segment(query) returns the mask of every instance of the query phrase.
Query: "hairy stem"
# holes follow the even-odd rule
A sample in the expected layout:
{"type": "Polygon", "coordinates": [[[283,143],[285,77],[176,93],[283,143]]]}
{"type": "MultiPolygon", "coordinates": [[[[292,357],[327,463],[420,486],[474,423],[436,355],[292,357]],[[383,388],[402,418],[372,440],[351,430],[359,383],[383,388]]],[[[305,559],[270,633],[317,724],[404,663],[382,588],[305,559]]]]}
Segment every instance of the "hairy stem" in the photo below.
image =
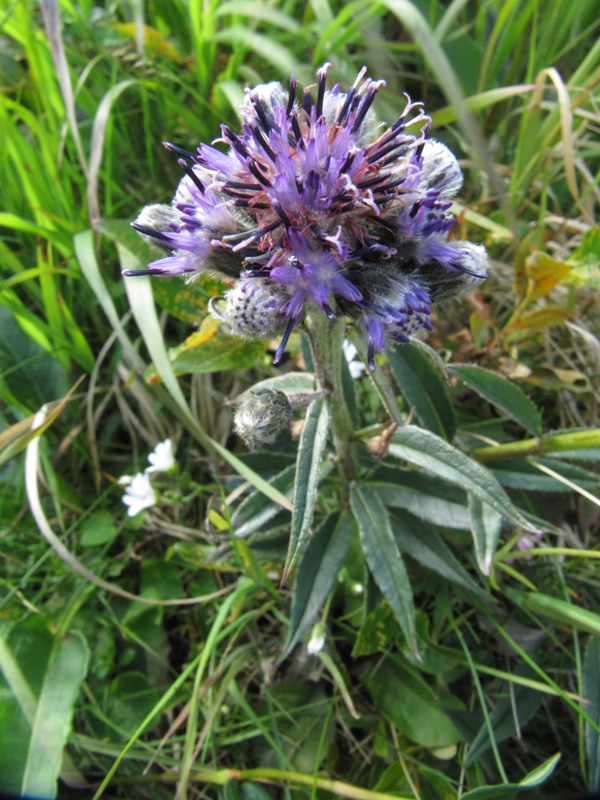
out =
{"type": "Polygon", "coordinates": [[[352,438],[353,426],[342,388],[341,366],[343,355],[343,343],[345,332],[345,322],[343,318],[330,321],[323,313],[308,316],[308,329],[318,390],[328,391],[330,399],[332,433],[337,456],[347,487],[356,477],[356,462],[352,438]]]}

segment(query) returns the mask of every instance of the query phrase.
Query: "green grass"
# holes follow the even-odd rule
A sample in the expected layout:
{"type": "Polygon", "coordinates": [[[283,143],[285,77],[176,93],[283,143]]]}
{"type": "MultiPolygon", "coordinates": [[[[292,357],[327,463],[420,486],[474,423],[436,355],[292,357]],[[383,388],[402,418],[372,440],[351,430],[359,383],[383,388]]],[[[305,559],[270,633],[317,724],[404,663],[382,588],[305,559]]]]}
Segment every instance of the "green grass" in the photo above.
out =
{"type": "Polygon", "coordinates": [[[0,215],[0,550],[4,563],[0,601],[0,789],[6,793],[42,796],[124,797],[315,798],[556,798],[600,785],[598,474],[600,456],[598,211],[600,46],[594,5],[556,0],[329,2],[251,2],[58,3],[60,26],[49,39],[44,24],[55,4],[14,0],[0,9],[0,181],[3,199],[0,215]],[[230,400],[258,382],[310,367],[310,351],[299,335],[291,341],[289,361],[276,372],[261,348],[235,350],[225,334],[177,350],[188,366],[181,375],[172,354],[203,320],[216,284],[126,284],[119,270],[148,260],[148,249],[126,227],[145,204],[170,201],[180,176],[175,158],[160,145],[165,139],[187,148],[217,138],[221,121],[234,125],[244,86],[295,75],[308,84],[324,60],[332,61],[334,78],[346,86],[363,64],[388,83],[376,109],[384,120],[397,117],[402,91],[423,100],[433,119],[433,135],[456,150],[467,177],[456,206],[458,236],[487,244],[493,271],[480,292],[440,311],[429,344],[450,368],[450,384],[421,348],[400,351],[374,375],[346,385],[344,394],[361,446],[357,484],[344,487],[317,428],[323,412],[314,404],[302,442],[285,437],[267,452],[248,453],[232,431],[230,400]],[[127,518],[118,479],[143,469],[154,446],[169,436],[175,443],[178,472],[155,479],[161,503],[137,517],[127,518]],[[319,485],[314,508],[294,476],[297,449],[307,485],[319,485]],[[325,649],[311,656],[305,647],[317,622],[326,634],[325,649]],[[531,551],[518,550],[528,525],[544,532],[531,551]],[[279,585],[285,565],[298,564],[284,586],[279,585]]]}

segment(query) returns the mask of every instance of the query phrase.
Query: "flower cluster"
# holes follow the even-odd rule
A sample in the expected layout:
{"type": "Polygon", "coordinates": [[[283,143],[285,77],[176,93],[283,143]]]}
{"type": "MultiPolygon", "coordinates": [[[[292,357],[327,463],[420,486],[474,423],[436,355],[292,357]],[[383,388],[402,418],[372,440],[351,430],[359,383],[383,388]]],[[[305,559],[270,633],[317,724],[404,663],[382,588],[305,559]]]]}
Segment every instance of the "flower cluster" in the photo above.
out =
{"type": "Polygon", "coordinates": [[[126,271],[126,275],[149,274],[162,277],[216,272],[236,280],[220,318],[228,318],[233,332],[250,339],[284,333],[274,361],[278,363],[290,334],[308,312],[322,312],[332,319],[340,312],[354,319],[367,337],[370,367],[388,339],[405,342],[420,329],[430,329],[430,303],[459,294],[486,276],[487,257],[483,247],[468,242],[448,240],[454,220],[448,209],[463,182],[459,164],[445,145],[427,138],[430,121],[419,104],[408,99],[400,117],[386,129],[376,119],[371,104],[385,82],[368,79],[364,68],[346,93],[338,85],[326,90],[327,63],[317,71],[316,100],[307,88],[300,94],[293,77],[287,90],[275,82],[249,89],[240,110],[242,125],[240,134],[223,125],[220,140],[226,151],[202,143],[194,153],[166,144],[177,155],[184,174],[171,206],[155,205],[146,207],[132,226],[168,253],[144,270],[126,271]]]}
{"type": "Polygon", "coordinates": [[[157,444],[148,457],[149,466],[143,472],[138,472],[132,477],[126,475],[119,479],[119,485],[126,487],[122,502],[128,507],[127,514],[133,517],[141,511],[156,504],[157,500],[157,493],[151,483],[150,475],[158,473],[172,473],[177,471],[178,467],[174,454],[172,442],[169,438],[157,444]]]}

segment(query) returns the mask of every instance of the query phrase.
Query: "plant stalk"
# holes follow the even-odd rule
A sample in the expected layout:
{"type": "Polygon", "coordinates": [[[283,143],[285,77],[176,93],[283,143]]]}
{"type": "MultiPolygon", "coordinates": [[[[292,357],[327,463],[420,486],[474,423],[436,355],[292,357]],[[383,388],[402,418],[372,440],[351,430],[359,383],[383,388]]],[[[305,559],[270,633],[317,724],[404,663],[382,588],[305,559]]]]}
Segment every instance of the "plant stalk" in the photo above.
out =
{"type": "Polygon", "coordinates": [[[347,486],[356,479],[356,460],[352,438],[353,426],[343,391],[341,369],[343,354],[343,344],[345,333],[345,320],[341,318],[331,321],[321,312],[308,317],[307,324],[317,386],[317,390],[324,390],[329,394],[331,417],[331,428],[338,461],[347,486]]]}

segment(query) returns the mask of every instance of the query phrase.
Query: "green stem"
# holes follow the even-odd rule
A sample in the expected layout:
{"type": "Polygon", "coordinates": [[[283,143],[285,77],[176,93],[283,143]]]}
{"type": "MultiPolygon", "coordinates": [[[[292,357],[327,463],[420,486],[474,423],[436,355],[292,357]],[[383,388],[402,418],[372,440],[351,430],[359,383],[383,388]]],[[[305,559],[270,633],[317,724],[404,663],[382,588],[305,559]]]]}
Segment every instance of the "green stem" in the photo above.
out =
{"type": "MultiPolygon", "coordinates": [[[[411,800],[406,796],[375,791],[336,780],[272,768],[257,768],[248,770],[225,769],[214,771],[208,770],[191,772],[189,776],[190,781],[212,785],[225,786],[229,781],[236,780],[240,782],[253,781],[275,785],[284,785],[288,784],[312,787],[331,793],[335,796],[349,798],[353,800],[411,800]]],[[[179,777],[177,773],[168,772],[160,774],[135,777],[117,778],[113,781],[114,785],[124,786],[163,783],[175,783],[179,777]]]]}
{"type": "Polygon", "coordinates": [[[356,463],[352,438],[353,426],[342,388],[341,367],[343,355],[343,343],[345,332],[345,322],[343,318],[331,321],[321,312],[308,317],[308,329],[318,391],[323,390],[329,394],[331,414],[331,426],[334,443],[340,466],[347,486],[356,479],[356,463]]]}
{"type": "Polygon", "coordinates": [[[478,448],[472,454],[478,461],[485,462],[514,457],[524,457],[534,455],[539,455],[576,450],[582,450],[600,447],[600,429],[577,431],[547,436],[537,439],[530,439],[493,446],[478,448]]]}

